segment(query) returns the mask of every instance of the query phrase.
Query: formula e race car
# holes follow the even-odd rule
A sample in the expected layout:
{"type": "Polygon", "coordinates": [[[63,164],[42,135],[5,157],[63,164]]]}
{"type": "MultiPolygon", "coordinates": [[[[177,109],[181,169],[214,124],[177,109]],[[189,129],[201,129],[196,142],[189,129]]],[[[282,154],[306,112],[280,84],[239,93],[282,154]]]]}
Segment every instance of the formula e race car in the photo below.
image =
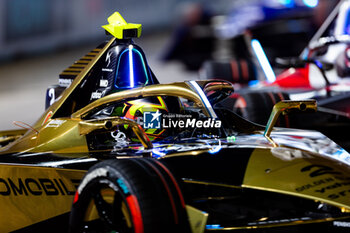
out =
{"type": "MultiPolygon", "coordinates": [[[[66,69],[60,77],[65,83],[71,82],[58,97],[53,99],[45,112],[34,125],[24,129],[0,132],[0,217],[0,232],[107,232],[135,233],[186,232],[198,233],[218,231],[291,232],[319,231],[338,232],[348,231],[350,224],[350,156],[347,152],[321,133],[315,131],[277,128],[273,128],[279,115],[295,111],[313,111],[317,109],[315,100],[283,101],[276,104],[266,127],[248,121],[226,109],[213,106],[231,94],[233,90],[231,83],[215,80],[182,82],[170,84],[159,84],[147,63],[144,53],[130,38],[141,36],[141,25],[128,23],[117,12],[108,19],[109,24],[103,27],[114,37],[66,69]]],[[[58,87],[53,89],[47,93],[60,92],[58,87]]]]}
{"type": "Polygon", "coordinates": [[[265,74],[266,80],[259,81],[257,85],[248,86],[247,83],[257,78],[257,73],[252,64],[242,62],[237,64],[231,61],[209,62],[203,67],[206,71],[204,77],[210,79],[215,78],[229,80],[233,83],[246,83],[240,86],[235,86],[236,90],[230,99],[226,100],[225,106],[230,106],[234,111],[247,119],[260,124],[266,124],[274,104],[281,100],[295,100],[303,98],[310,98],[318,100],[318,114],[306,115],[286,116],[279,121],[279,126],[318,130],[334,140],[344,148],[350,151],[350,140],[341,133],[350,130],[350,111],[349,107],[350,101],[350,73],[349,52],[350,36],[348,16],[350,12],[350,1],[342,0],[337,6],[317,32],[299,57],[277,59],[275,70],[279,68],[287,69],[276,77],[257,40],[251,40],[252,49],[255,53],[257,60],[265,74]]]}

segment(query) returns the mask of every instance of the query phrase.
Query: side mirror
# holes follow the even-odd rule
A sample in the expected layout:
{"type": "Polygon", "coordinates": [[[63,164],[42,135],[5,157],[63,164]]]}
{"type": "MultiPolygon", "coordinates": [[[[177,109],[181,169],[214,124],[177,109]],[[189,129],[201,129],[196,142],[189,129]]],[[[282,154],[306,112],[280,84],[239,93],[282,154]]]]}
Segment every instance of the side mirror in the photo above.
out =
{"type": "Polygon", "coordinates": [[[275,144],[271,138],[270,137],[271,132],[280,114],[289,114],[290,112],[299,111],[317,111],[317,104],[316,100],[303,100],[299,101],[287,100],[283,100],[274,105],[274,106],[267,124],[264,132],[264,136],[270,141],[274,144],[275,144]]]}
{"type": "Polygon", "coordinates": [[[153,148],[152,142],[150,140],[145,132],[141,126],[135,122],[125,118],[115,117],[111,117],[109,118],[99,119],[85,120],[80,122],[79,125],[79,129],[80,135],[86,135],[94,131],[100,130],[104,130],[111,131],[117,128],[117,126],[124,125],[129,125],[137,137],[145,148],[145,149],[149,149],[153,148]]]}
{"type": "Polygon", "coordinates": [[[208,83],[204,86],[203,90],[207,97],[210,103],[213,105],[217,103],[226,98],[234,92],[234,88],[232,84],[226,81],[215,80],[208,83]]]}

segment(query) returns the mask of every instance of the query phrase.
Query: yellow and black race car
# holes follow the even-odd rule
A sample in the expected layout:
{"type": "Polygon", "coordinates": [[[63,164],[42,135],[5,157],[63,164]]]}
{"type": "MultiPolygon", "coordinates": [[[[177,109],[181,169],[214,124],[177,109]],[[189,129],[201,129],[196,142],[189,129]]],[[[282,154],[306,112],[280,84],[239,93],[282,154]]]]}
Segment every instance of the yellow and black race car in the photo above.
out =
{"type": "Polygon", "coordinates": [[[338,232],[347,231],[350,226],[350,155],[324,135],[315,131],[273,128],[280,113],[287,114],[291,111],[303,111],[316,110],[316,104],[314,100],[296,101],[284,101],[276,104],[266,127],[252,123],[223,108],[218,108],[214,105],[230,95],[233,89],[230,83],[223,81],[191,81],[160,85],[149,67],[142,49],[134,44],[131,38],[140,36],[142,25],[126,23],[119,14],[115,13],[109,19],[109,25],[103,26],[113,37],[65,70],[60,77],[60,85],[49,89],[47,109],[35,124],[27,129],[0,132],[0,232],[107,232],[134,233],[186,232],[199,233],[215,231],[291,232],[320,231],[338,232]]]}

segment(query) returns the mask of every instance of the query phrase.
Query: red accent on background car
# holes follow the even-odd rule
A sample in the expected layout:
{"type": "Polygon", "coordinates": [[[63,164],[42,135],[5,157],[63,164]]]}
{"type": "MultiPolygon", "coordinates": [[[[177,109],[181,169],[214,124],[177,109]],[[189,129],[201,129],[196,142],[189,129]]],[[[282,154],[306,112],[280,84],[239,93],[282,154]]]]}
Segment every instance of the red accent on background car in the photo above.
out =
{"type": "Polygon", "coordinates": [[[237,93],[234,93],[230,95],[229,98],[236,99],[240,97],[241,96],[237,93]]]}
{"type": "Polygon", "coordinates": [[[236,108],[240,108],[242,109],[247,107],[247,105],[246,101],[243,97],[239,96],[238,98],[237,96],[237,100],[234,106],[236,108]]]}
{"type": "Polygon", "coordinates": [[[266,84],[269,86],[274,86],[276,85],[283,88],[312,88],[310,84],[308,76],[309,76],[309,66],[304,67],[306,68],[291,68],[283,72],[279,75],[277,76],[276,81],[270,84],[266,84]]]}

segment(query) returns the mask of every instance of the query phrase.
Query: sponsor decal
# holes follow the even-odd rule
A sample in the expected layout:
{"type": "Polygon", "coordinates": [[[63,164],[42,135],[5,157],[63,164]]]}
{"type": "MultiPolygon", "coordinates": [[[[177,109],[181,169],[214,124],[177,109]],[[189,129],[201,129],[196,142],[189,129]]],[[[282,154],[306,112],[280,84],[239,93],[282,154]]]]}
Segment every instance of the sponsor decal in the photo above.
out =
{"type": "Polygon", "coordinates": [[[111,135],[117,143],[117,146],[116,144],[115,149],[128,146],[129,144],[128,140],[127,142],[127,138],[125,134],[126,133],[124,133],[120,131],[113,131],[115,132],[111,132],[111,135]]]}
{"type": "Polygon", "coordinates": [[[59,85],[63,87],[69,87],[71,84],[73,80],[71,79],[67,79],[59,78],[59,85]]]}
{"type": "Polygon", "coordinates": [[[144,122],[143,123],[143,127],[146,129],[153,129],[182,128],[220,128],[222,122],[215,118],[197,119],[191,115],[177,114],[161,114],[158,109],[157,112],[144,112],[143,117],[144,122]]]}
{"type": "Polygon", "coordinates": [[[318,180],[312,182],[296,188],[296,191],[299,192],[300,192],[314,188],[323,184],[330,183],[330,182],[334,182],[335,180],[332,178],[331,177],[327,178],[318,180]]]}
{"type": "Polygon", "coordinates": [[[55,101],[55,89],[54,88],[50,88],[48,92],[48,96],[50,100],[49,103],[50,107],[55,101]]]}
{"type": "MultiPolygon", "coordinates": [[[[329,198],[333,200],[337,199],[341,197],[343,197],[349,195],[350,191],[350,189],[346,189],[348,190],[339,191],[339,192],[328,195],[328,199],[329,198]]],[[[331,187],[333,188],[342,187],[340,186],[336,186],[338,185],[331,187]]]]}
{"type": "Polygon", "coordinates": [[[64,123],[66,122],[66,120],[62,120],[54,119],[56,120],[52,120],[44,127],[47,128],[51,127],[52,128],[56,128],[60,126],[64,123]]]}
{"type": "Polygon", "coordinates": [[[322,165],[310,165],[301,169],[301,172],[310,172],[309,175],[311,178],[314,177],[315,177],[328,174],[335,174],[333,175],[341,174],[340,172],[336,171],[334,171],[334,169],[330,167],[322,165]],[[315,168],[317,169],[314,169],[315,168]]]}
{"type": "Polygon", "coordinates": [[[92,92],[91,97],[91,99],[98,99],[102,97],[102,92],[99,92],[95,91],[97,92],[92,92]]]}
{"type": "Polygon", "coordinates": [[[110,64],[111,62],[111,56],[113,52],[114,51],[109,51],[106,56],[105,62],[107,62],[107,66],[106,64],[107,68],[110,64]]]}
{"type": "MultiPolygon", "coordinates": [[[[68,188],[66,183],[61,179],[36,178],[19,178],[15,179],[11,178],[0,178],[0,196],[8,196],[12,195],[17,196],[23,196],[23,195],[27,196],[31,195],[38,196],[45,195],[49,196],[68,195],[74,195],[75,191],[68,188]]],[[[80,181],[81,180],[71,179],[70,181],[72,182],[76,189],[80,181]]]]}
{"type": "Polygon", "coordinates": [[[345,176],[341,172],[337,171],[330,167],[323,165],[309,165],[301,169],[301,172],[306,172],[310,178],[313,178],[325,175],[331,175],[331,177],[327,177],[319,179],[310,183],[306,184],[296,188],[296,191],[301,193],[302,192],[310,191],[318,194],[319,195],[327,195],[328,198],[333,200],[350,195],[350,177],[345,176]]]}
{"type": "Polygon", "coordinates": [[[104,80],[100,80],[100,87],[107,87],[108,85],[108,80],[102,79],[104,80]]]}
{"type": "Polygon", "coordinates": [[[102,68],[102,71],[107,72],[113,72],[113,69],[106,68],[102,68]]]}
{"type": "Polygon", "coordinates": [[[339,187],[348,186],[350,185],[350,182],[336,182],[336,183],[329,185],[325,187],[320,188],[316,190],[315,191],[315,192],[324,193],[327,191],[325,190],[331,190],[339,187]]]}
{"type": "Polygon", "coordinates": [[[130,194],[129,190],[122,178],[118,178],[117,181],[118,184],[122,190],[125,195],[130,194]]]}
{"type": "Polygon", "coordinates": [[[108,170],[105,168],[100,168],[96,169],[92,172],[87,174],[83,180],[82,181],[77,190],[78,193],[80,194],[87,184],[92,180],[98,177],[106,177],[108,173],[108,170]]]}
{"type": "Polygon", "coordinates": [[[334,226],[339,227],[344,227],[349,228],[350,226],[350,222],[344,222],[338,221],[334,221],[333,224],[334,226]]]}

